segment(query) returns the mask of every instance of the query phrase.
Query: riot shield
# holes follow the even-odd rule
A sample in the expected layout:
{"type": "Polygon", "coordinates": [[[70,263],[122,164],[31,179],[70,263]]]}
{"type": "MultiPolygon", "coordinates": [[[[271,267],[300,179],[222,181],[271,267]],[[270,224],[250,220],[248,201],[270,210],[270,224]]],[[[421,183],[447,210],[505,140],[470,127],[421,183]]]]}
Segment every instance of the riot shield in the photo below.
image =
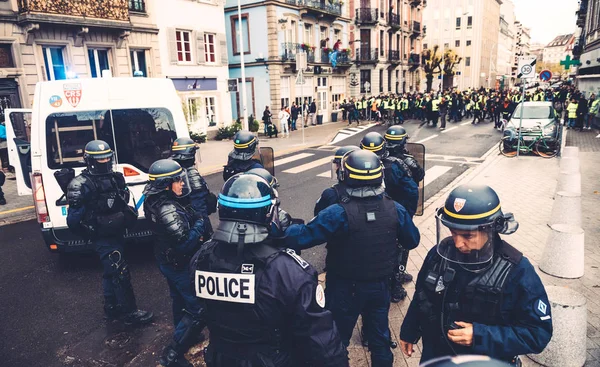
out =
{"type": "MultiPolygon", "coordinates": [[[[426,171],[425,162],[425,147],[423,144],[411,143],[406,143],[406,148],[410,155],[412,155],[414,158],[422,168],[424,172],[426,171]]],[[[418,186],[419,190],[419,199],[417,209],[415,215],[422,216],[424,211],[424,179],[419,182],[418,186]]]]}
{"type": "Polygon", "coordinates": [[[274,152],[272,147],[259,147],[259,159],[263,166],[271,175],[275,177],[274,164],[274,152]]]}

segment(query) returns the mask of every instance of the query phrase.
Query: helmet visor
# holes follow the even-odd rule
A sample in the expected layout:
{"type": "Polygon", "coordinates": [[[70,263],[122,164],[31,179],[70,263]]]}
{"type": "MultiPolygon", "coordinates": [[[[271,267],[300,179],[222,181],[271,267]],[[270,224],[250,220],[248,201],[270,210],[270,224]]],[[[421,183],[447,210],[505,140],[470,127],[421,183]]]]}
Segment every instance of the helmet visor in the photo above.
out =
{"type": "Polygon", "coordinates": [[[442,209],[438,209],[436,216],[436,231],[437,251],[440,256],[451,262],[460,264],[469,265],[483,264],[488,262],[492,259],[494,250],[493,245],[495,232],[493,225],[484,225],[467,228],[463,226],[455,226],[443,218],[441,214],[442,209]]]}
{"type": "Polygon", "coordinates": [[[178,197],[185,197],[191,193],[191,188],[188,176],[186,170],[183,169],[180,173],[173,177],[170,189],[178,197]]]}

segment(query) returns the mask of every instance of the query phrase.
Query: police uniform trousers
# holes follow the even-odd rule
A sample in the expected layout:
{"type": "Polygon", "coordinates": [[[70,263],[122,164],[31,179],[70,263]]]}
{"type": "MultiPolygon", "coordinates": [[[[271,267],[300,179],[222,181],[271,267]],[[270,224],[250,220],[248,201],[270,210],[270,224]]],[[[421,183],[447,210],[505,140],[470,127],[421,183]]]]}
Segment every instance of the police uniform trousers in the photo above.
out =
{"type": "Polygon", "coordinates": [[[393,366],[393,355],[390,349],[390,333],[388,325],[388,317],[391,299],[389,279],[366,281],[359,281],[340,278],[328,272],[326,291],[326,308],[331,311],[341,336],[342,342],[347,348],[359,315],[363,316],[363,324],[366,329],[366,337],[369,342],[369,347],[373,367],[386,366],[393,366]]]}

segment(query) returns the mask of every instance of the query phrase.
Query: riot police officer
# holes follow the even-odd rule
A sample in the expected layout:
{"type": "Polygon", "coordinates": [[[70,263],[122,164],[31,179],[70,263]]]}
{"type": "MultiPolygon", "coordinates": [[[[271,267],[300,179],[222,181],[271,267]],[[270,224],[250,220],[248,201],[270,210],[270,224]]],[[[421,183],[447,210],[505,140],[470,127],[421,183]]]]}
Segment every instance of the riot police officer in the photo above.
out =
{"type": "MultiPolygon", "coordinates": [[[[386,147],[390,156],[394,157],[401,161],[401,163],[404,170],[407,166],[410,171],[410,175],[417,186],[423,180],[425,173],[423,169],[412,155],[406,149],[406,144],[408,137],[406,130],[402,127],[398,126],[393,126],[388,128],[384,136],[386,143],[386,147]]],[[[409,255],[410,252],[400,247],[399,261],[399,265],[392,283],[398,282],[401,283],[409,283],[414,277],[406,272],[406,268],[409,255]]],[[[396,293],[403,292],[398,290],[396,293]]],[[[398,287],[394,283],[393,286],[398,287]]]]}
{"type": "Polygon", "coordinates": [[[199,249],[205,230],[205,222],[203,216],[198,217],[192,208],[181,204],[180,199],[190,195],[192,189],[185,170],[175,160],[164,159],[154,162],[149,168],[149,182],[143,191],[146,198],[144,205],[145,216],[150,220],[155,242],[154,251],[160,270],[167,280],[172,300],[173,320],[175,328],[173,340],[165,349],[159,362],[164,366],[192,366],[184,357],[185,353],[198,338],[204,326],[200,315],[201,309],[200,302],[195,296],[189,277],[189,262],[194,253],[199,249]]]}
{"type": "Polygon", "coordinates": [[[195,158],[198,147],[196,143],[191,139],[187,137],[183,137],[175,140],[172,145],[171,150],[171,158],[177,162],[186,172],[190,187],[190,191],[189,195],[178,198],[179,202],[185,205],[189,203],[193,209],[197,218],[202,218],[204,222],[206,232],[205,234],[208,239],[212,233],[212,227],[210,222],[209,215],[216,212],[216,196],[211,193],[206,182],[195,167],[195,158]]]}
{"type": "Polygon", "coordinates": [[[264,168],[261,162],[254,158],[257,151],[258,143],[258,138],[248,131],[241,130],[237,132],[233,138],[234,144],[234,149],[229,153],[227,166],[224,166],[223,175],[224,180],[226,181],[235,174],[247,171],[254,168],[264,168]]]}
{"type": "Polygon", "coordinates": [[[316,271],[292,250],[274,246],[268,228],[279,225],[277,213],[279,202],[273,190],[267,181],[255,174],[238,174],[227,180],[218,198],[218,212],[220,221],[211,240],[203,245],[192,261],[192,274],[197,295],[204,305],[205,317],[210,332],[211,342],[205,353],[205,361],[208,367],[265,366],[296,366],[304,364],[314,366],[348,366],[347,352],[343,347],[331,313],[323,308],[325,302],[323,288],[318,284],[316,271]]]}
{"type": "Polygon", "coordinates": [[[346,153],[360,149],[355,146],[344,146],[337,149],[332,160],[332,178],[337,177],[338,182],[332,186],[324,190],[315,205],[314,212],[315,217],[321,211],[329,206],[337,203],[347,195],[345,186],[338,175],[342,158],[346,153]]]}
{"type": "Polygon", "coordinates": [[[67,188],[67,198],[69,206],[66,223],[73,232],[91,241],[103,267],[103,279],[104,311],[107,319],[118,319],[129,325],[138,325],[150,322],[153,316],[151,312],[138,310],[130,278],[129,268],[123,254],[124,242],[123,236],[127,228],[134,225],[137,219],[137,213],[128,205],[130,194],[123,175],[119,172],[113,172],[113,152],[109,144],[101,140],[93,140],[86,144],[84,151],[84,157],[87,167],[81,174],[72,179],[67,188]]]}
{"type": "Polygon", "coordinates": [[[388,315],[390,304],[390,280],[394,270],[394,260],[398,243],[411,249],[418,245],[420,238],[419,232],[405,208],[387,196],[383,186],[383,169],[380,159],[371,152],[359,150],[346,154],[342,159],[339,175],[346,186],[346,191],[349,200],[343,200],[324,209],[306,225],[292,225],[286,230],[285,245],[295,249],[305,249],[327,242],[326,266],[327,270],[327,308],[331,310],[345,345],[348,346],[358,316],[362,313],[367,333],[371,354],[372,366],[393,366],[393,357],[389,341],[388,315]]]}
{"type": "Polygon", "coordinates": [[[459,366],[468,367],[510,367],[510,365],[504,362],[493,359],[487,356],[477,355],[461,355],[460,359],[453,356],[447,356],[434,359],[420,365],[420,367],[455,367],[459,366]]]}
{"type": "Polygon", "coordinates": [[[517,356],[532,353],[541,353],[552,337],[552,323],[548,299],[542,283],[528,259],[519,251],[501,239],[500,234],[511,234],[517,230],[518,224],[510,213],[503,214],[499,198],[493,189],[484,185],[466,184],[456,188],[449,194],[444,206],[437,211],[437,245],[430,250],[419,273],[414,296],[404,319],[400,335],[403,353],[410,356],[418,339],[423,338],[421,363],[445,355],[480,354],[518,365],[517,356]]]}
{"type": "MultiPolygon", "coordinates": [[[[361,148],[376,153],[382,160],[384,171],[385,189],[387,194],[394,200],[404,206],[412,218],[416,212],[419,198],[418,186],[412,176],[412,171],[404,161],[396,157],[391,155],[387,148],[386,140],[377,132],[370,132],[364,136],[361,142],[361,148]]],[[[392,302],[396,303],[401,301],[408,295],[402,284],[404,282],[409,282],[413,279],[407,277],[397,270],[396,273],[400,278],[393,277],[392,282],[392,302]]],[[[396,269],[400,269],[400,264],[407,261],[408,257],[407,251],[401,250],[403,246],[399,246],[399,254],[398,258],[407,259],[399,263],[396,269]]]]}

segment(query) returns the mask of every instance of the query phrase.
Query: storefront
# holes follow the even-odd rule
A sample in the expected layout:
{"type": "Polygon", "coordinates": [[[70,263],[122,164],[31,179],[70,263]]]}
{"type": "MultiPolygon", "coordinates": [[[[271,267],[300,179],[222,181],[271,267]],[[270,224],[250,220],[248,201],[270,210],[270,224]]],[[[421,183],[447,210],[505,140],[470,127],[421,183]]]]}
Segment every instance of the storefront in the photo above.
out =
{"type": "Polygon", "coordinates": [[[219,121],[221,108],[216,78],[209,78],[202,77],[198,78],[171,78],[182,100],[182,105],[187,121],[190,132],[206,134],[208,130],[217,129],[217,122],[219,121]]]}

